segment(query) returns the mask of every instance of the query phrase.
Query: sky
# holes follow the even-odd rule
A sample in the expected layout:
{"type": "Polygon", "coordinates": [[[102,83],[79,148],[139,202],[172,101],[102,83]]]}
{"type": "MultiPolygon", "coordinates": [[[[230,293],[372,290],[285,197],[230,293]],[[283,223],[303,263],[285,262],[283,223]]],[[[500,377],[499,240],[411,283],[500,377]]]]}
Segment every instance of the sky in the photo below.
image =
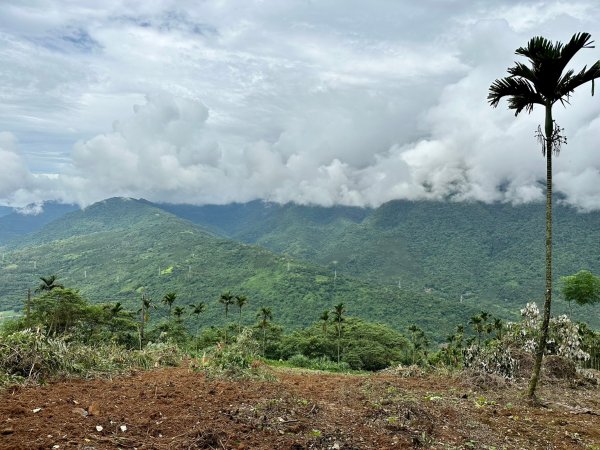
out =
{"type": "MultiPolygon", "coordinates": [[[[600,40],[600,11],[596,1],[432,0],[188,0],[143,1],[89,0],[18,0],[0,3],[0,204],[19,206],[50,200],[86,205],[108,197],[125,196],[172,203],[217,204],[261,200],[330,206],[337,204],[374,207],[393,199],[504,202],[517,204],[544,199],[545,163],[534,133],[544,117],[542,108],[515,117],[504,100],[495,110],[486,100],[490,84],[518,59],[514,51],[536,35],[563,42],[583,30],[600,40]]],[[[600,210],[600,96],[591,97],[591,85],[581,86],[566,108],[557,105],[553,114],[569,140],[554,163],[554,186],[562,201],[583,210],[600,210]]],[[[576,69],[600,60],[600,48],[581,50],[572,63],[576,69]]]]}

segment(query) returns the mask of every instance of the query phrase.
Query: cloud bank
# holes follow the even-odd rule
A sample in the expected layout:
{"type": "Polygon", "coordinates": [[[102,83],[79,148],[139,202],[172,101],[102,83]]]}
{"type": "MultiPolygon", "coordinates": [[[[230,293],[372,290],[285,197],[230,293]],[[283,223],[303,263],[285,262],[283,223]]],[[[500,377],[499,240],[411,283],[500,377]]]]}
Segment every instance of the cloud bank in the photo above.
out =
{"type": "MultiPolygon", "coordinates": [[[[43,200],[73,201],[85,204],[111,196],[123,195],[170,202],[221,203],[259,199],[282,202],[376,206],[392,199],[436,199],[520,203],[542,200],[545,165],[533,133],[543,118],[542,110],[515,118],[503,103],[496,111],[485,102],[489,85],[515,61],[514,50],[536,34],[563,40],[581,29],[600,37],[600,14],[591,2],[474,2],[376,2],[379,8],[359,2],[287,2],[283,4],[227,1],[204,4],[170,1],[161,5],[82,2],[65,14],[54,1],[33,2],[33,8],[0,5],[0,57],[10,62],[0,70],[0,82],[3,87],[0,118],[0,202],[18,205],[43,200]]],[[[568,144],[555,162],[555,189],[563,193],[566,202],[586,210],[600,208],[600,102],[584,87],[573,96],[569,108],[555,107],[555,117],[568,136],[568,144]]],[[[574,61],[576,68],[600,59],[598,50],[585,50],[574,61]]]]}

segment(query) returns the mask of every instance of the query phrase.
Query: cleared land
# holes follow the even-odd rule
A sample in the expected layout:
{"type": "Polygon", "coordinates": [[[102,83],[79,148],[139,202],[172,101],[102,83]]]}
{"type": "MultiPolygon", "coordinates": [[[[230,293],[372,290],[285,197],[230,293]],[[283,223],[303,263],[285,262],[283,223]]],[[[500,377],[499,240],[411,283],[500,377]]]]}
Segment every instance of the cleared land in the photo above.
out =
{"type": "Polygon", "coordinates": [[[395,373],[368,375],[339,375],[295,370],[266,368],[277,381],[245,381],[209,380],[202,373],[183,368],[170,368],[138,373],[109,380],[63,380],[39,386],[9,388],[0,394],[0,449],[261,449],[381,449],[392,448],[481,449],[600,449],[600,389],[588,384],[574,386],[572,382],[560,381],[543,384],[539,392],[546,403],[546,407],[532,406],[522,396],[521,385],[505,385],[497,379],[480,380],[467,376],[411,375],[395,373]]]}

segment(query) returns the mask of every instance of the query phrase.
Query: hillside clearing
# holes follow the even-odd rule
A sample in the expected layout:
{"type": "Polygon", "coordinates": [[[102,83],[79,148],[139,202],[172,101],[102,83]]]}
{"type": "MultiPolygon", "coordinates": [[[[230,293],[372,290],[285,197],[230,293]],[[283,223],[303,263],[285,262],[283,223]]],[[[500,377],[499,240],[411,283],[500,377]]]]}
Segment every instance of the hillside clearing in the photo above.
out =
{"type": "Polygon", "coordinates": [[[341,375],[284,369],[269,369],[278,381],[242,381],[208,380],[202,373],[183,368],[167,368],[106,380],[68,380],[52,382],[44,386],[10,388],[0,395],[0,449],[191,449],[381,449],[385,448],[484,449],[548,449],[600,449],[600,395],[597,387],[573,387],[567,382],[543,384],[540,393],[547,407],[532,407],[522,396],[519,386],[503,385],[493,389],[481,389],[466,376],[444,377],[435,375],[404,377],[392,374],[360,375],[341,375]]]}

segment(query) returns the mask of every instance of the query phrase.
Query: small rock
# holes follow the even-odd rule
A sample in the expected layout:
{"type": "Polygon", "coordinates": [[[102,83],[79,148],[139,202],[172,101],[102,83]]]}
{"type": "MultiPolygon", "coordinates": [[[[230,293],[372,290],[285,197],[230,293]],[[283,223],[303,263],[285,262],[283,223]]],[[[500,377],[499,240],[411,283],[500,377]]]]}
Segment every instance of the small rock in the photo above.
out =
{"type": "Polygon", "coordinates": [[[84,409],[79,407],[75,408],[74,408],[71,410],[73,414],[75,414],[80,415],[84,417],[88,416],[88,412],[84,409]]]}
{"type": "Polygon", "coordinates": [[[95,427],[98,432],[99,432],[103,431],[103,427],[100,425],[98,425],[95,427]]]}
{"type": "Polygon", "coordinates": [[[0,435],[8,435],[14,433],[14,429],[10,426],[5,428],[4,428],[0,430],[0,435]]]}
{"type": "Polygon", "coordinates": [[[336,441],[331,448],[333,450],[340,450],[341,447],[339,442],[336,441]]]}
{"type": "Polygon", "coordinates": [[[88,410],[89,415],[94,416],[99,416],[101,411],[99,404],[96,402],[92,402],[89,406],[87,412],[88,410]]]}
{"type": "Polygon", "coordinates": [[[32,411],[33,413],[37,413],[41,411],[42,409],[43,408],[38,408],[40,407],[33,409],[32,411]]]}
{"type": "Polygon", "coordinates": [[[127,426],[125,425],[121,425],[120,428],[121,431],[123,432],[127,431],[127,426]]]}

